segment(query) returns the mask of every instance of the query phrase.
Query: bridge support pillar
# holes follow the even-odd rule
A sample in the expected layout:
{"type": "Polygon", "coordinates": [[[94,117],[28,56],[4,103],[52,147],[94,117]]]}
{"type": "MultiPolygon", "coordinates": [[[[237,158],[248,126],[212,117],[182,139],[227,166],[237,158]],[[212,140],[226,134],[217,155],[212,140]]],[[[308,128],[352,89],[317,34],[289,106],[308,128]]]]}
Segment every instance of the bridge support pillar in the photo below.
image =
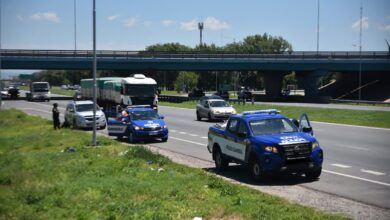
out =
{"type": "Polygon", "coordinates": [[[318,70],[311,72],[304,75],[303,78],[303,85],[305,92],[305,96],[308,97],[317,97],[319,94],[320,80],[321,76],[322,77],[329,73],[328,72],[327,70],[318,70]]]}
{"type": "Polygon", "coordinates": [[[264,84],[267,98],[271,98],[272,99],[280,97],[282,85],[283,73],[277,72],[270,72],[264,74],[264,84]]]}

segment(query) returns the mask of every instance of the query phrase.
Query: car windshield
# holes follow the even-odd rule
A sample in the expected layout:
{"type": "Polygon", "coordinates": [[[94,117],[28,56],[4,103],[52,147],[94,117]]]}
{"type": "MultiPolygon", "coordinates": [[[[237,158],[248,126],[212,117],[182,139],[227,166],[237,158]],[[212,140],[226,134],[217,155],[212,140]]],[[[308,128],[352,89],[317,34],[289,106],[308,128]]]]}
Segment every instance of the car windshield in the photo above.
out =
{"type": "Polygon", "coordinates": [[[151,120],[158,119],[158,115],[155,110],[151,110],[149,111],[143,111],[131,112],[131,116],[132,120],[151,120]]]}
{"type": "Polygon", "coordinates": [[[48,83],[34,83],[36,84],[32,84],[33,91],[38,92],[45,92],[49,91],[49,87],[48,83]]]}
{"type": "MultiPolygon", "coordinates": [[[[76,111],[78,112],[93,111],[93,104],[80,104],[76,105],[76,111]]],[[[99,107],[97,106],[96,110],[99,110],[99,107]]]]}
{"type": "Polygon", "coordinates": [[[210,106],[213,107],[230,107],[230,106],[227,102],[223,101],[212,101],[211,103],[210,101],[210,106]]]}
{"type": "Polygon", "coordinates": [[[297,132],[297,128],[288,120],[283,118],[275,118],[271,119],[267,119],[250,121],[250,126],[255,136],[260,135],[278,134],[285,133],[297,132]]]}

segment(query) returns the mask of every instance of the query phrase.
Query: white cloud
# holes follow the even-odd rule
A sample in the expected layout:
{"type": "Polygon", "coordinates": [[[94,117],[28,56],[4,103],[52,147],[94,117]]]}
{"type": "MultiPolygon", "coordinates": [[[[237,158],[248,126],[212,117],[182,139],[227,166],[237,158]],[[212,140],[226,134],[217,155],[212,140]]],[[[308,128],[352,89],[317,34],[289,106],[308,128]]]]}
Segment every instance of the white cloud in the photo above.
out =
{"type": "Polygon", "coordinates": [[[352,24],[352,29],[356,31],[359,31],[360,29],[360,22],[362,22],[362,30],[367,30],[369,26],[368,17],[364,16],[360,21],[360,19],[352,24]]]}
{"type": "Polygon", "coordinates": [[[56,13],[50,12],[45,12],[41,13],[36,13],[32,15],[31,14],[31,19],[37,21],[48,21],[57,23],[60,22],[60,19],[56,13]]]}
{"type": "Polygon", "coordinates": [[[178,23],[177,22],[177,21],[166,19],[167,20],[163,20],[162,23],[164,26],[172,26],[178,23]]]}
{"type": "Polygon", "coordinates": [[[120,15],[111,15],[113,16],[109,16],[108,15],[107,20],[112,21],[116,20],[119,16],[120,15]]]}
{"type": "Polygon", "coordinates": [[[183,30],[189,31],[193,31],[198,29],[198,21],[195,19],[192,20],[187,22],[180,22],[180,28],[183,30]]]}
{"type": "Polygon", "coordinates": [[[128,27],[134,27],[136,24],[136,19],[132,17],[130,19],[129,17],[126,21],[125,19],[125,26],[128,27]]]}
{"type": "Polygon", "coordinates": [[[389,25],[381,26],[379,26],[379,30],[386,31],[390,31],[390,23],[389,25]]]}
{"type": "MultiPolygon", "coordinates": [[[[230,28],[227,22],[219,20],[213,17],[207,17],[204,21],[204,29],[209,30],[213,30],[211,31],[218,30],[228,29],[230,28]]],[[[180,28],[187,31],[194,31],[198,29],[198,21],[197,19],[193,19],[193,20],[186,22],[180,22],[180,28]]]]}
{"type": "Polygon", "coordinates": [[[204,22],[204,25],[205,29],[212,30],[218,30],[229,29],[229,25],[224,21],[219,20],[213,17],[207,17],[204,22]]]}

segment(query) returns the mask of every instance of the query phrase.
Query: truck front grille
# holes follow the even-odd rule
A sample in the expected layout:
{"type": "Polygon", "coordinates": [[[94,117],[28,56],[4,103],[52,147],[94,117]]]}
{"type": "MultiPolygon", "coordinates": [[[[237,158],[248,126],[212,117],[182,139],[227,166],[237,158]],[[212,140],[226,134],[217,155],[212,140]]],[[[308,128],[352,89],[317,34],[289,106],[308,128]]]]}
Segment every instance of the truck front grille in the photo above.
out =
{"type": "Polygon", "coordinates": [[[309,158],[311,154],[311,143],[301,143],[299,144],[281,145],[282,154],[285,158],[287,160],[295,160],[309,158]]]}

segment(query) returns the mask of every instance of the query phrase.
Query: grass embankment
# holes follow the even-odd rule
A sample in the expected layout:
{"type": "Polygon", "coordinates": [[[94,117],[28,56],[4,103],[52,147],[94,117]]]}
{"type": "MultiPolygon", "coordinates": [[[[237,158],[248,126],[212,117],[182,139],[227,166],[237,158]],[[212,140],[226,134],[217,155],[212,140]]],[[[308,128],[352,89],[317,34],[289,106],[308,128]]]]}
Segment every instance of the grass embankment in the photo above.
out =
{"type": "Polygon", "coordinates": [[[313,209],[290,203],[284,200],[240,186],[228,183],[200,169],[189,168],[172,162],[163,156],[157,155],[141,147],[125,145],[104,137],[98,137],[99,148],[86,147],[90,144],[90,136],[84,132],[67,129],[53,130],[50,121],[30,116],[15,110],[1,110],[0,118],[0,219],[166,219],[191,219],[196,216],[210,219],[340,219],[340,216],[327,214],[313,209]],[[60,152],[67,147],[73,147],[75,152],[60,152]],[[165,169],[159,172],[159,168],[165,169]]]}
{"type": "MultiPolygon", "coordinates": [[[[275,105],[257,104],[251,105],[249,102],[245,105],[241,105],[235,104],[234,107],[238,112],[253,110],[266,109],[274,108],[280,110],[282,114],[287,116],[291,118],[295,118],[299,119],[300,115],[305,111],[308,115],[311,121],[316,121],[334,123],[355,125],[388,128],[390,128],[390,112],[380,111],[349,110],[336,109],[332,109],[309,107],[301,107],[283,106],[275,105]]],[[[180,107],[184,108],[195,109],[197,102],[189,102],[177,103],[159,102],[159,105],[165,106],[180,107]]]]}

